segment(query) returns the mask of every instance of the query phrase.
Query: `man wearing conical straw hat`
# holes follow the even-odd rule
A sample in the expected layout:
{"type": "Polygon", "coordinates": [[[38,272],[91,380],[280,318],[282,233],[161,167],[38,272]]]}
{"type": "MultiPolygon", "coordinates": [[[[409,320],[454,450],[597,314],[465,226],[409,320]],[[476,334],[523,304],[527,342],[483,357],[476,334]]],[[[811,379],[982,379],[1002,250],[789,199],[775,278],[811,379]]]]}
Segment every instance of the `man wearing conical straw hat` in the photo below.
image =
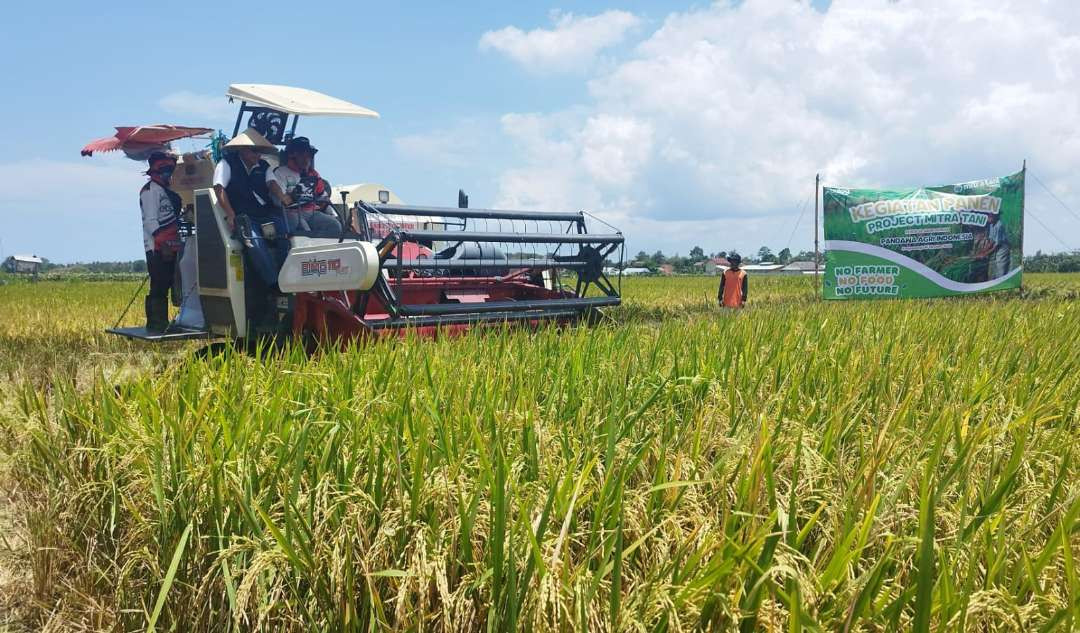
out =
{"type": "Polygon", "coordinates": [[[231,230],[235,230],[235,222],[237,214],[247,215],[258,224],[272,221],[273,210],[268,204],[270,199],[265,177],[270,165],[260,157],[264,154],[274,154],[278,149],[254,128],[248,128],[224,145],[225,156],[216,166],[213,178],[215,192],[226,215],[226,220],[231,230]]]}

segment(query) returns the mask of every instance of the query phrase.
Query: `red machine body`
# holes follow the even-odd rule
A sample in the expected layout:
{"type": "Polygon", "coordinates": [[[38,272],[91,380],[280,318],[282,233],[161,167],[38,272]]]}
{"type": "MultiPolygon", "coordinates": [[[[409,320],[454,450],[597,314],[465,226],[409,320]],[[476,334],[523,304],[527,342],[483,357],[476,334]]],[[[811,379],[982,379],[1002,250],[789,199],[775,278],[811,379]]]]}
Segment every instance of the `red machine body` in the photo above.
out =
{"type": "MultiPolygon", "coordinates": [[[[411,335],[429,338],[460,335],[477,325],[477,321],[396,327],[390,326],[393,320],[389,310],[378,297],[371,297],[360,315],[355,308],[360,299],[356,291],[298,293],[295,297],[293,310],[292,333],[298,339],[345,344],[350,340],[380,337],[406,337],[411,335]]],[[[426,278],[414,277],[403,280],[401,298],[412,304],[440,304],[449,299],[464,304],[478,304],[490,301],[550,300],[569,298],[565,292],[549,290],[523,281],[489,277],[465,279],[455,278],[426,278]]],[[[578,319],[579,313],[569,313],[545,320],[567,322],[578,319]]],[[[538,317],[521,320],[523,325],[536,326],[546,318],[538,317]]],[[[488,320],[487,325],[497,325],[500,321],[488,320]]]]}

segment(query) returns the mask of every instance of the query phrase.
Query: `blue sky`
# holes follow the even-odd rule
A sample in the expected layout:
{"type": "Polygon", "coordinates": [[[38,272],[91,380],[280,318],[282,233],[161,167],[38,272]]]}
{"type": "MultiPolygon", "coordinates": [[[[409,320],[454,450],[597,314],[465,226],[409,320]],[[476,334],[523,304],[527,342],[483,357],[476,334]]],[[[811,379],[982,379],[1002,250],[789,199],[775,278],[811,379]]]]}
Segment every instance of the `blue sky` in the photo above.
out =
{"type": "Polygon", "coordinates": [[[300,130],[320,148],[319,170],[333,182],[381,182],[412,203],[453,204],[458,186],[467,189],[474,205],[593,210],[625,229],[631,248],[685,253],[696,243],[707,250],[810,248],[812,218],[805,211],[816,171],[830,184],[904,186],[971,180],[1016,171],[1024,158],[1068,209],[1030,183],[1029,206],[1056,234],[1028,222],[1027,251],[1080,247],[1080,189],[1073,174],[1080,152],[1076,81],[1080,76],[1077,11],[1068,4],[962,0],[952,2],[853,0],[808,4],[787,0],[750,0],[740,3],[605,2],[339,3],[241,3],[230,14],[221,2],[14,4],[0,26],[0,62],[8,87],[0,105],[9,151],[0,162],[0,253],[33,252],[57,261],[132,259],[140,256],[137,196],[141,165],[112,155],[79,158],[79,147],[119,125],[164,122],[232,129],[233,111],[222,96],[229,83],[280,83],[313,88],[378,110],[381,120],[301,119],[300,130]],[[963,29],[969,46],[950,45],[950,29],[963,29]]]}

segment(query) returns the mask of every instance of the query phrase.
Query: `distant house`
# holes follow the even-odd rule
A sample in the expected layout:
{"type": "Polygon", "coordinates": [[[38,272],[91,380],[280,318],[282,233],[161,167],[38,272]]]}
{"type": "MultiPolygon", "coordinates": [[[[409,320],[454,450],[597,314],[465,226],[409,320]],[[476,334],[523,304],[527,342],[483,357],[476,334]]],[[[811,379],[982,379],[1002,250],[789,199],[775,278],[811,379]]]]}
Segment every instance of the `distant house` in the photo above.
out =
{"type": "Polygon", "coordinates": [[[816,268],[814,262],[810,261],[794,261],[784,266],[780,272],[788,274],[813,274],[817,271],[820,272],[821,268],[816,268]]]}
{"type": "Polygon", "coordinates": [[[714,257],[697,263],[695,266],[699,266],[704,274],[712,275],[721,273],[730,266],[730,262],[725,257],[714,257]]]}
{"type": "Polygon", "coordinates": [[[740,267],[748,273],[761,274],[773,274],[780,273],[784,265],[777,263],[761,263],[757,264],[747,264],[740,267]]]}
{"type": "Polygon", "coordinates": [[[6,272],[20,274],[29,274],[36,275],[40,270],[45,260],[34,255],[13,255],[4,260],[3,264],[3,268],[6,272]]]}
{"type": "Polygon", "coordinates": [[[741,267],[749,273],[760,274],[780,274],[787,275],[814,274],[815,270],[814,263],[809,261],[795,261],[787,264],[769,263],[749,264],[741,267]]]}
{"type": "Polygon", "coordinates": [[[662,264],[658,267],[660,273],[664,275],[672,275],[674,272],[674,266],[671,264],[662,264]]]}
{"type": "MultiPolygon", "coordinates": [[[[647,268],[641,267],[629,267],[622,269],[621,274],[625,276],[636,275],[645,275],[650,274],[651,271],[647,268]]],[[[604,269],[604,274],[610,276],[617,276],[620,272],[618,268],[610,267],[604,269]]]]}

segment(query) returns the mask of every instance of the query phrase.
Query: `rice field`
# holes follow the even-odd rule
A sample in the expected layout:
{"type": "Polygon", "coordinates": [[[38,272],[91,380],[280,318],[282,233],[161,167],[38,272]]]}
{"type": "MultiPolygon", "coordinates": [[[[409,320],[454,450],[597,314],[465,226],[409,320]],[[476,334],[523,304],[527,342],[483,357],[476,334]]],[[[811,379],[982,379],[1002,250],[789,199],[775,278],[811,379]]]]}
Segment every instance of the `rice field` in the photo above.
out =
{"type": "Polygon", "coordinates": [[[104,335],[137,285],[129,281],[0,285],[0,551],[0,623],[15,630],[338,631],[422,630],[455,631],[1062,631],[1080,629],[1080,484],[1073,452],[1080,439],[1080,275],[1028,275],[1023,293],[957,300],[824,303],[815,299],[809,278],[752,278],[749,308],[735,314],[715,308],[716,278],[625,279],[625,303],[598,326],[491,330],[451,340],[388,342],[306,357],[299,348],[254,357],[230,352],[197,355],[193,343],[151,349],[104,335]]]}

